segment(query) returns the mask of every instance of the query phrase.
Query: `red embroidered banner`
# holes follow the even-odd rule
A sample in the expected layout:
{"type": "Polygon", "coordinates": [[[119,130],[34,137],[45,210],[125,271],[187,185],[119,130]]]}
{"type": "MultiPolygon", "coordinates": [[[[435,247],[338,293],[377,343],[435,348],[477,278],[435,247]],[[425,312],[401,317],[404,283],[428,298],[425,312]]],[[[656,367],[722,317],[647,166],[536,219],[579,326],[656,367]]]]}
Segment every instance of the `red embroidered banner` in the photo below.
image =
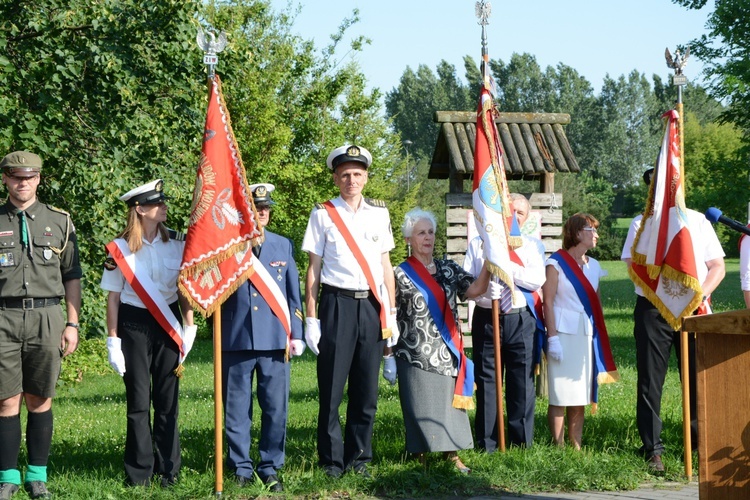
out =
{"type": "Polygon", "coordinates": [[[179,287],[197,310],[208,316],[221,305],[226,298],[242,284],[253,271],[249,245],[259,243],[262,238],[262,231],[257,224],[257,217],[246,178],[245,170],[233,132],[229,115],[223,96],[219,77],[217,74],[210,84],[209,100],[200,165],[198,170],[179,281],[179,287]]]}

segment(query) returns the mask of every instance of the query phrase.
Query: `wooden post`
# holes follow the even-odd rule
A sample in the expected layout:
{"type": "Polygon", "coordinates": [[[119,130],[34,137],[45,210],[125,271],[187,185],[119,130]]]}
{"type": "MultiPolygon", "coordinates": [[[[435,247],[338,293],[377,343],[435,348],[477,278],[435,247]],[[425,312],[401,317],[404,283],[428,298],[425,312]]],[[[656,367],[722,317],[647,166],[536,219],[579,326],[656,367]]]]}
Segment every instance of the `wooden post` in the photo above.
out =
{"type": "Polygon", "coordinates": [[[215,437],[215,492],[216,496],[221,496],[223,489],[223,417],[222,376],[222,360],[221,355],[222,351],[221,332],[221,308],[218,308],[213,315],[213,339],[214,373],[215,437]]]}
{"type": "Polygon", "coordinates": [[[496,388],[497,417],[498,425],[498,447],[501,452],[505,452],[504,417],[503,392],[502,375],[501,344],[499,317],[499,309],[498,300],[492,300],[493,338],[495,366],[496,388]]]}

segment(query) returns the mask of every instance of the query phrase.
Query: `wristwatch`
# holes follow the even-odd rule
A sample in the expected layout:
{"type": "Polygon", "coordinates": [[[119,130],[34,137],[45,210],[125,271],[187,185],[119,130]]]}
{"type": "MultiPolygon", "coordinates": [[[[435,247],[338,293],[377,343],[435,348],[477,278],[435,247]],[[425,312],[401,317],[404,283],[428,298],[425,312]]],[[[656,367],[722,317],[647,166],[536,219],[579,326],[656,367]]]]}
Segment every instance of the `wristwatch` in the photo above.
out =
{"type": "Polygon", "coordinates": [[[77,323],[72,322],[68,322],[64,325],[67,327],[72,327],[76,329],[79,329],[79,324],[77,323]]]}

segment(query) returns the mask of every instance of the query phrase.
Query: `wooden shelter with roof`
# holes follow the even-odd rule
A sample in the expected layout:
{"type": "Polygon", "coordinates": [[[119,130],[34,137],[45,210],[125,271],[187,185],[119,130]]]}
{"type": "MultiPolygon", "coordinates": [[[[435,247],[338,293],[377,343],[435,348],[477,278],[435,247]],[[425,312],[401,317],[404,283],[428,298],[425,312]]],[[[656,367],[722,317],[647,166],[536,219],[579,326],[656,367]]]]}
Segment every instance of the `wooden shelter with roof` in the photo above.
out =
{"type": "MultiPolygon", "coordinates": [[[[559,113],[499,113],[495,119],[505,158],[506,179],[511,180],[539,180],[539,192],[524,194],[530,199],[532,210],[540,214],[542,240],[548,253],[554,252],[561,247],[562,219],[562,193],[554,193],[554,180],[556,172],[579,173],[580,169],[564,131],[563,125],[570,123],[570,115],[559,113]]],[[[448,257],[460,263],[467,248],[468,226],[472,204],[471,193],[464,193],[464,181],[473,179],[476,130],[476,112],[437,111],[433,118],[440,128],[429,171],[428,179],[449,179],[449,189],[446,196],[447,244],[448,257]]]]}

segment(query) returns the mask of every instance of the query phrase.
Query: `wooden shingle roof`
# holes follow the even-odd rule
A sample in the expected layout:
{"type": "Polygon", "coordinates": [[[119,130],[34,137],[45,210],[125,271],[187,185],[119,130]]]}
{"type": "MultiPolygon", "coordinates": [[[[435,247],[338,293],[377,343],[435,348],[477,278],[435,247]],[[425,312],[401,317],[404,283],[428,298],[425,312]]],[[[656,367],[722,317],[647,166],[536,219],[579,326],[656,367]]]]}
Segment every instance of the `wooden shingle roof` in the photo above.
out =
{"type": "MultiPolygon", "coordinates": [[[[570,115],[559,113],[499,113],[496,122],[505,157],[506,175],[508,179],[535,179],[545,173],[562,172],[581,172],[562,125],[570,123],[570,115]]],[[[459,112],[437,111],[434,116],[434,121],[440,124],[440,131],[431,162],[428,178],[437,179],[445,179],[458,177],[469,178],[475,169],[473,163],[476,129],[476,112],[459,112]]]]}

